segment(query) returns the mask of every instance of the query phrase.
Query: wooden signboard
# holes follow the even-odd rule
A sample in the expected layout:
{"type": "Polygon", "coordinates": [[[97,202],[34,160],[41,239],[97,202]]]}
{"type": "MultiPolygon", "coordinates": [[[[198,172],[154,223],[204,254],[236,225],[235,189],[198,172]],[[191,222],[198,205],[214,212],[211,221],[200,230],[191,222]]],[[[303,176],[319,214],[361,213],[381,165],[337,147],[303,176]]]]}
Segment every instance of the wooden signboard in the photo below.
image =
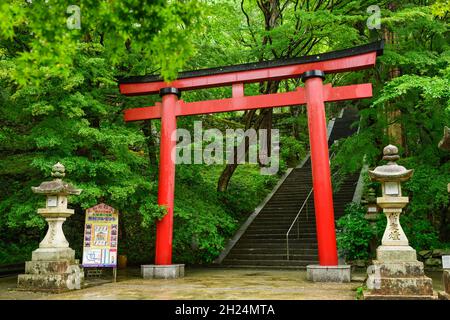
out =
{"type": "Polygon", "coordinates": [[[442,257],[442,261],[443,269],[450,269],[450,255],[443,255],[442,257]]]}
{"type": "Polygon", "coordinates": [[[116,268],[117,264],[118,230],[118,211],[110,206],[102,203],[86,210],[85,226],[84,233],[83,258],[82,267],[109,267],[116,268]]]}

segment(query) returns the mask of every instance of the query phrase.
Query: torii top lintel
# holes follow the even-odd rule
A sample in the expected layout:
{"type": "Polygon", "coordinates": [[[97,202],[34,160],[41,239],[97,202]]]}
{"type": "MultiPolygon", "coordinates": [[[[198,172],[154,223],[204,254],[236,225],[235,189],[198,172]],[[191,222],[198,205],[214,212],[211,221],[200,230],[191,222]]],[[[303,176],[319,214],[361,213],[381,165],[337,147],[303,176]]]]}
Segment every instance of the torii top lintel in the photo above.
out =
{"type": "Polygon", "coordinates": [[[379,41],[368,44],[347,49],[320,54],[281,60],[274,60],[256,63],[251,63],[214,68],[183,72],[179,73],[178,78],[170,83],[164,82],[158,75],[138,76],[119,79],[119,87],[122,94],[131,96],[136,95],[158,94],[159,90],[165,87],[174,87],[183,91],[230,85],[238,83],[250,83],[268,80],[279,80],[301,76],[305,72],[311,70],[320,70],[326,73],[334,73],[352,71],[373,67],[375,64],[377,56],[383,54],[384,42],[379,41]]]}

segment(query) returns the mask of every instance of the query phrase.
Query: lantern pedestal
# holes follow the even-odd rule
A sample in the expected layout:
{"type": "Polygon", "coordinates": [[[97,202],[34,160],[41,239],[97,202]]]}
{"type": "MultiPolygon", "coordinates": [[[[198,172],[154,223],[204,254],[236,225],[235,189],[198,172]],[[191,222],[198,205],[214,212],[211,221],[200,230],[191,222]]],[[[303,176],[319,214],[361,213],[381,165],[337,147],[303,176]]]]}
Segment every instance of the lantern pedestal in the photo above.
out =
{"type": "Polygon", "coordinates": [[[32,260],[25,263],[25,274],[18,275],[18,289],[23,290],[52,292],[60,292],[69,290],[80,289],[84,279],[83,269],[79,267],[79,261],[75,259],[75,251],[70,248],[63,232],[62,226],[66,219],[74,214],[74,210],[67,208],[67,194],[80,194],[81,190],[74,189],[71,185],[64,182],[59,178],[64,176],[64,166],[58,163],[53,168],[52,176],[56,177],[54,181],[44,182],[38,187],[33,188],[33,192],[47,195],[47,207],[38,209],[38,213],[45,218],[48,224],[48,229],[46,235],[39,245],[39,248],[32,252],[32,260]]]}
{"type": "Polygon", "coordinates": [[[377,255],[377,261],[384,262],[398,261],[405,262],[413,262],[417,261],[417,257],[416,250],[409,246],[396,246],[391,245],[387,246],[381,245],[376,249],[377,255]]]}
{"type": "Polygon", "coordinates": [[[78,260],[68,261],[70,260],[63,260],[59,261],[27,261],[25,264],[25,274],[18,275],[18,289],[22,290],[50,292],[61,292],[71,290],[80,289],[84,279],[84,275],[83,271],[79,266],[78,260]]]}
{"type": "Polygon", "coordinates": [[[364,292],[364,299],[368,300],[415,299],[431,300],[436,298],[433,292],[432,283],[432,279],[425,276],[424,271],[423,263],[418,261],[412,262],[380,262],[374,259],[373,264],[369,269],[373,271],[368,276],[367,285],[370,292],[364,292]]]}
{"type": "Polygon", "coordinates": [[[37,249],[32,252],[32,261],[25,262],[25,274],[18,275],[18,289],[25,290],[52,292],[60,292],[68,290],[80,289],[84,279],[83,269],[79,267],[79,261],[75,259],[75,251],[70,248],[62,230],[62,225],[68,215],[73,214],[73,210],[66,209],[59,214],[52,210],[48,216],[49,210],[39,208],[38,212],[45,217],[48,224],[48,230],[46,235],[37,249]]]}

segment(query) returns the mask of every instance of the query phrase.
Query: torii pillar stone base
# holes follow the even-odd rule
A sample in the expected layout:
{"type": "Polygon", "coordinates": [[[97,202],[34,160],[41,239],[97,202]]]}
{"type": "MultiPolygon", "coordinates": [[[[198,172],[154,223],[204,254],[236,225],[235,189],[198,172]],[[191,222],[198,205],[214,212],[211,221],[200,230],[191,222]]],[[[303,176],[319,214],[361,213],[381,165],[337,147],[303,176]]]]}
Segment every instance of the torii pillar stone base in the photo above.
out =
{"type": "Polygon", "coordinates": [[[184,278],[184,270],[185,264],[171,264],[169,265],[141,265],[141,274],[144,279],[169,279],[184,278]]]}

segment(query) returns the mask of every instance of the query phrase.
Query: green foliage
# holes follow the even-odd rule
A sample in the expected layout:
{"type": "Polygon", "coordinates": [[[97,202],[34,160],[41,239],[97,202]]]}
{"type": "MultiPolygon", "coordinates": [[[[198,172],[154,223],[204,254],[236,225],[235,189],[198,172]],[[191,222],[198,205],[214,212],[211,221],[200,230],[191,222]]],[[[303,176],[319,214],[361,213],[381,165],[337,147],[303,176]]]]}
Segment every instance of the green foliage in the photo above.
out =
{"type": "Polygon", "coordinates": [[[9,257],[22,247],[23,255],[29,255],[45,231],[46,223],[35,211],[45,203],[43,197],[32,194],[31,188],[49,177],[51,166],[59,160],[66,166],[66,179],[83,190],[80,196],[71,198],[70,203],[77,213],[63,225],[67,237],[79,257],[81,251],[84,209],[103,201],[117,208],[123,217],[127,239],[119,243],[124,251],[136,251],[135,262],[140,257],[150,260],[151,249],[154,244],[149,228],[155,225],[152,220],[163,215],[165,210],[156,205],[156,183],[150,174],[156,169],[149,168],[146,140],[141,131],[142,125],[124,124],[122,109],[144,104],[138,99],[127,101],[117,92],[117,77],[129,74],[140,74],[159,69],[163,79],[172,80],[194,51],[192,34],[201,30],[199,23],[203,14],[202,5],[197,1],[170,2],[159,0],[144,4],[134,1],[115,2],[86,0],[77,3],[81,11],[81,29],[68,29],[66,22],[70,15],[66,10],[71,3],[64,1],[16,1],[0,2],[0,190],[2,194],[0,201],[0,222],[1,244],[9,248],[4,254],[9,257]],[[148,246],[141,250],[141,240],[148,246]],[[19,249],[15,250],[11,243],[15,243],[19,249]],[[16,234],[27,235],[19,239],[16,234]]]}
{"type": "Polygon", "coordinates": [[[356,294],[355,299],[357,300],[361,300],[365,297],[363,296],[364,292],[365,291],[367,290],[367,286],[365,284],[361,286],[356,288],[356,294]]]}
{"type": "MultiPolygon", "coordinates": [[[[417,163],[414,158],[411,158],[406,160],[403,165],[414,168],[414,173],[412,178],[404,184],[403,189],[411,196],[412,200],[408,207],[408,209],[412,212],[424,215],[429,214],[431,215],[438,214],[439,209],[448,205],[449,201],[448,193],[446,187],[450,178],[450,163],[448,162],[440,166],[433,165],[429,163],[421,164],[417,163]]],[[[431,158],[428,159],[431,163],[431,158]]]]}
{"type": "Polygon", "coordinates": [[[306,149],[304,145],[295,138],[291,136],[282,136],[280,140],[280,151],[281,151],[280,155],[281,159],[282,159],[292,166],[292,165],[297,163],[306,156],[306,149]]]}
{"type": "Polygon", "coordinates": [[[337,240],[339,251],[349,260],[355,260],[360,259],[364,260],[369,258],[369,244],[374,234],[374,229],[364,217],[366,211],[365,207],[355,203],[351,203],[345,207],[345,215],[340,218],[337,222],[337,240]]]}
{"type": "MultiPolygon", "coordinates": [[[[189,57],[194,53],[192,38],[188,35],[199,30],[203,12],[201,2],[195,0],[187,1],[172,1],[156,0],[146,4],[134,1],[99,1],[85,0],[76,2],[80,12],[80,28],[68,28],[68,23],[75,15],[68,10],[71,1],[16,1],[1,3],[0,18],[0,33],[6,41],[14,41],[24,49],[18,52],[13,77],[21,86],[31,82],[44,85],[45,81],[55,78],[61,78],[65,80],[74,79],[72,74],[80,43],[93,41],[101,43],[107,51],[108,60],[113,63],[110,67],[129,59],[126,56],[138,54],[144,60],[150,61],[153,66],[159,68],[164,79],[169,80],[173,79],[189,57]],[[27,37],[20,37],[24,33],[27,37]]],[[[138,67],[144,67],[141,63],[138,67]]]]}
{"type": "Polygon", "coordinates": [[[26,244],[21,244],[11,243],[7,244],[0,242],[0,265],[20,263],[23,263],[23,261],[29,261],[31,258],[31,251],[35,249],[38,245],[38,242],[30,242],[28,238],[26,244]]]}
{"type": "Polygon", "coordinates": [[[122,232],[119,234],[118,249],[119,254],[123,254],[127,256],[128,263],[131,265],[135,264],[137,265],[151,262],[154,258],[155,230],[155,222],[143,225],[143,217],[139,211],[129,211],[128,212],[124,212],[120,215],[119,222],[122,228],[122,232]]]}
{"type": "Polygon", "coordinates": [[[404,231],[409,241],[411,247],[412,247],[417,251],[434,249],[443,248],[449,246],[439,241],[438,233],[433,226],[431,222],[417,214],[403,214],[401,217],[401,224],[404,231]]]}
{"type": "Polygon", "coordinates": [[[175,214],[174,247],[176,251],[175,255],[178,262],[184,261],[190,263],[199,263],[210,262],[216,258],[225,245],[225,236],[230,236],[237,226],[236,221],[226,212],[225,208],[221,207],[214,198],[214,194],[204,188],[201,188],[202,202],[197,195],[200,190],[193,190],[187,186],[182,186],[176,194],[184,194],[177,198],[175,214]]]}
{"type": "Polygon", "coordinates": [[[153,196],[148,196],[140,206],[139,211],[142,217],[142,221],[141,225],[144,227],[147,227],[151,225],[157,220],[161,220],[167,213],[167,208],[163,206],[159,206],[156,201],[157,199],[153,196]]]}
{"type": "Polygon", "coordinates": [[[431,6],[433,14],[440,17],[443,17],[450,12],[450,2],[447,0],[438,0],[431,6]]]}

